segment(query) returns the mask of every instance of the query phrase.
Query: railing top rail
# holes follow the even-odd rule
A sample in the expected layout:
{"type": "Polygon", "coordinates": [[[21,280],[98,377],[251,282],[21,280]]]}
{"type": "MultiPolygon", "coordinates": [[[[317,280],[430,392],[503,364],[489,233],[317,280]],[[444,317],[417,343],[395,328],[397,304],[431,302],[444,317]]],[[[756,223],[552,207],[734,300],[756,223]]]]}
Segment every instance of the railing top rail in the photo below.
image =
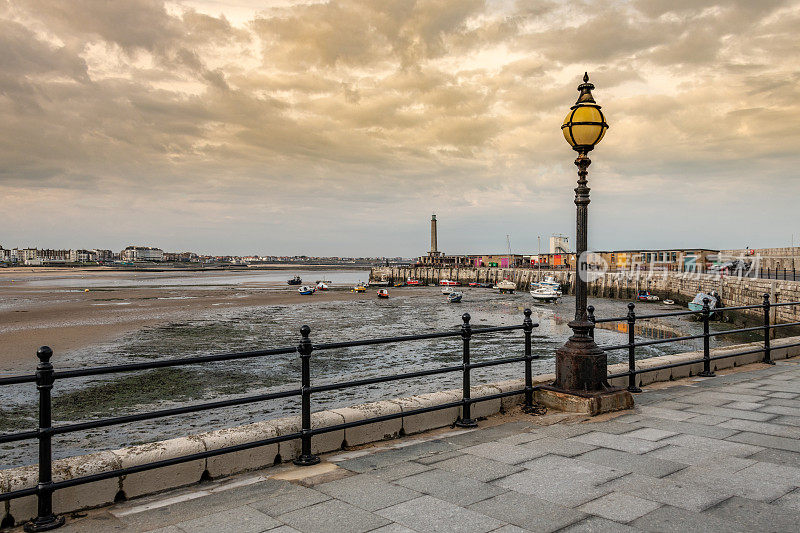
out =
{"type": "Polygon", "coordinates": [[[289,354],[296,352],[296,347],[283,347],[274,349],[218,354],[203,356],[170,359],[101,367],[93,367],[82,369],[63,370],[55,372],[54,377],[60,379],[117,373],[185,365],[241,359],[273,355],[289,354]]]}
{"type": "MultiPolygon", "coordinates": [[[[641,314],[636,314],[636,320],[690,315],[695,314],[701,314],[705,311],[701,310],[694,311],[690,310],[685,311],[679,311],[663,313],[641,314]]],[[[751,305],[715,308],[711,311],[733,311],[751,309],[764,309],[764,304],[755,304],[751,305]]],[[[628,320],[628,316],[597,318],[593,321],[597,324],[602,323],[619,322],[628,320]]],[[[776,307],[800,305],[800,301],[796,302],[770,303],[770,307],[776,307]]]]}
{"type": "MultiPolygon", "coordinates": [[[[314,344],[314,351],[370,345],[395,343],[400,342],[439,338],[456,337],[463,335],[459,329],[454,331],[401,336],[369,339],[354,341],[347,341],[331,343],[324,343],[314,344]]],[[[472,335],[518,330],[522,330],[525,325],[519,324],[520,325],[503,326],[480,328],[471,328],[472,335]]],[[[537,328],[537,322],[532,325],[537,328]]]]}

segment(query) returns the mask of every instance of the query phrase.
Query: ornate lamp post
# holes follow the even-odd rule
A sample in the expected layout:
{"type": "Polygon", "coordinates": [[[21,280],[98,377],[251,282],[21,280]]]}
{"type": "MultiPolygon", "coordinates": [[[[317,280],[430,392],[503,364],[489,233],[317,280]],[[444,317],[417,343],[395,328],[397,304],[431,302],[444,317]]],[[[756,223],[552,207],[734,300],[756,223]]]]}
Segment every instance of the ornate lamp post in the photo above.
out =
{"type": "Polygon", "coordinates": [[[595,86],[589,82],[589,76],[585,74],[582,83],[578,87],[580,94],[575,105],[571,107],[561,128],[566,140],[578,154],[575,164],[578,168],[578,185],[575,189],[575,203],[577,207],[575,303],[575,319],[568,324],[574,333],[556,353],[556,374],[555,389],[572,393],[596,393],[609,390],[606,378],[607,372],[607,357],[603,350],[597,346],[590,334],[592,324],[587,317],[587,264],[586,260],[587,244],[587,208],[590,201],[587,183],[587,170],[591,162],[587,155],[603,137],[608,125],[602,112],[590,92],[595,86]]]}

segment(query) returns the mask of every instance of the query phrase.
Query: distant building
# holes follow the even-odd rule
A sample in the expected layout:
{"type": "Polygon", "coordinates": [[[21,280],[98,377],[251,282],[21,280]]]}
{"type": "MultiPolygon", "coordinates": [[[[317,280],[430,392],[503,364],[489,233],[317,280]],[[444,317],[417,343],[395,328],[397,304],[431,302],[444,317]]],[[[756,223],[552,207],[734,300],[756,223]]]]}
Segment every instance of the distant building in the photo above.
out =
{"type": "Polygon", "coordinates": [[[553,234],[550,238],[549,244],[550,244],[549,248],[550,254],[556,255],[557,254],[565,254],[569,253],[569,239],[566,235],[560,234],[553,234]]]}
{"type": "Polygon", "coordinates": [[[160,248],[137,246],[127,246],[120,254],[121,261],[132,262],[162,262],[164,259],[164,252],[160,248]]]}
{"type": "Polygon", "coordinates": [[[96,255],[93,251],[82,249],[76,250],[70,250],[69,260],[73,263],[79,263],[94,262],[97,260],[96,255]]]}
{"type": "Polygon", "coordinates": [[[116,254],[110,250],[98,249],[93,249],[92,251],[95,257],[95,260],[99,262],[110,262],[115,260],[116,254]]]}

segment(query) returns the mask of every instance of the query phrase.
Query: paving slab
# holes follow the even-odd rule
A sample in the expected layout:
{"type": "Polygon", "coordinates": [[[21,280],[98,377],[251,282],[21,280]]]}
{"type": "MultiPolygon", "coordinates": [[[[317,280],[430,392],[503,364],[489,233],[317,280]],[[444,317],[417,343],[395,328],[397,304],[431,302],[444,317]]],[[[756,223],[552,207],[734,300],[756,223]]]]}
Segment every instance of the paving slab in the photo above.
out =
{"type": "Polygon", "coordinates": [[[732,492],[722,487],[711,488],[692,483],[673,482],[665,479],[648,477],[637,474],[630,474],[624,477],[614,480],[602,486],[611,491],[617,491],[654,501],[693,511],[701,511],[719,503],[733,496],[732,492]]]}
{"type": "Polygon", "coordinates": [[[532,531],[543,532],[555,531],[581,520],[586,517],[585,513],[525,494],[511,491],[471,505],[468,508],[486,515],[532,531]]]}
{"type": "Polygon", "coordinates": [[[458,505],[465,506],[503,493],[505,490],[493,485],[481,482],[475,479],[438,469],[429,471],[397,480],[395,483],[419,492],[432,495],[439,499],[458,505]]]}
{"type": "Polygon", "coordinates": [[[800,453],[776,449],[768,448],[748,457],[749,458],[761,462],[766,462],[789,466],[796,468],[800,468],[800,453]]]}
{"type": "Polygon", "coordinates": [[[640,531],[632,527],[597,516],[593,516],[562,530],[561,533],[631,533],[640,531]]]}
{"type": "Polygon", "coordinates": [[[623,434],[623,435],[608,434],[597,431],[569,439],[600,447],[614,449],[631,453],[642,454],[655,450],[666,445],[666,440],[655,442],[648,440],[640,439],[623,434]]]}
{"type": "Polygon", "coordinates": [[[774,413],[765,410],[769,408],[776,409],[792,409],[782,407],[766,406],[759,411],[754,411],[707,406],[708,405],[698,405],[686,410],[690,413],[706,414],[720,416],[724,416],[730,418],[739,418],[747,420],[762,421],[767,421],[775,418],[777,414],[793,414],[791,413],[774,413]]]}
{"type": "Polygon", "coordinates": [[[369,474],[360,474],[317,485],[313,488],[334,498],[351,504],[368,511],[372,511],[416,498],[422,495],[415,491],[383,480],[369,474]]]}
{"type": "Polygon", "coordinates": [[[565,439],[550,437],[543,438],[520,445],[522,447],[535,452],[540,456],[551,454],[561,455],[567,457],[571,457],[582,454],[597,448],[597,446],[581,442],[575,439],[580,437],[565,439]]]}
{"type": "Polygon", "coordinates": [[[728,438],[727,440],[763,448],[773,448],[796,452],[800,452],[800,440],[757,433],[747,432],[742,432],[728,438]]]}
{"type": "Polygon", "coordinates": [[[729,533],[749,531],[747,527],[706,513],[694,512],[668,505],[665,505],[637,519],[630,524],[639,530],[662,533],[667,532],[700,533],[729,533]]]}
{"type": "Polygon", "coordinates": [[[480,444],[475,446],[464,448],[462,452],[483,457],[507,464],[515,465],[547,454],[547,452],[529,448],[523,445],[511,445],[494,442],[480,444]]]}
{"type": "MultiPolygon", "coordinates": [[[[716,439],[694,435],[677,435],[658,442],[665,444],[680,446],[697,449],[704,451],[715,452],[722,456],[746,456],[751,455],[763,449],[762,447],[749,444],[743,444],[731,442],[727,440],[716,439]]],[[[734,434],[730,439],[736,439],[734,434]]]]}
{"type": "Polygon", "coordinates": [[[662,504],[657,502],[618,492],[612,492],[594,500],[593,500],[579,507],[581,511],[621,523],[627,523],[660,507],[662,504]]]}
{"type": "Polygon", "coordinates": [[[391,523],[385,518],[338,500],[330,500],[312,506],[303,508],[280,515],[278,519],[290,526],[305,533],[328,533],[334,531],[338,533],[363,533],[391,523]]]}
{"type": "Polygon", "coordinates": [[[576,459],[602,465],[625,473],[636,473],[652,477],[663,477],[686,468],[686,464],[654,457],[649,454],[634,454],[617,450],[601,448],[586,453],[576,457],[576,459]]]}
{"type": "Polygon", "coordinates": [[[426,495],[419,498],[377,511],[380,516],[421,533],[433,532],[442,533],[460,533],[468,531],[478,533],[485,533],[499,528],[504,525],[504,521],[495,519],[478,512],[426,495]]]}
{"type": "Polygon", "coordinates": [[[645,428],[640,428],[624,434],[624,436],[652,441],[658,441],[662,439],[676,435],[676,432],[647,427],[645,428]]]}
{"type": "Polygon", "coordinates": [[[788,508],[769,504],[740,497],[733,497],[707,510],[706,513],[712,516],[739,524],[750,531],[777,532],[797,531],[800,524],[800,513],[788,508]]]}
{"type": "Polygon", "coordinates": [[[242,506],[175,524],[186,532],[198,533],[259,533],[283,525],[281,522],[249,506],[242,506]]]}
{"type": "Polygon", "coordinates": [[[456,457],[443,461],[434,464],[435,467],[444,470],[460,475],[476,479],[482,482],[489,482],[512,474],[523,470],[521,467],[510,465],[478,456],[467,454],[463,454],[456,457]]]}

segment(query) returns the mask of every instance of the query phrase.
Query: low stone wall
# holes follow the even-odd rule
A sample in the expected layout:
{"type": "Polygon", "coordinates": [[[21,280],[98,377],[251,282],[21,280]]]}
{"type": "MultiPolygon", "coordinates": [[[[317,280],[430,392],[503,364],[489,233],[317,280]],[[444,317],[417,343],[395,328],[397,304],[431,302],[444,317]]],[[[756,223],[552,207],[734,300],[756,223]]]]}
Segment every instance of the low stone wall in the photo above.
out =
{"type": "MultiPolygon", "coordinates": [[[[800,301],[800,282],[675,272],[658,272],[633,274],[629,272],[599,272],[589,274],[594,278],[588,284],[589,296],[613,298],[633,299],[640,289],[646,289],[663,298],[670,298],[681,303],[691,301],[698,292],[718,291],[726,306],[762,305],[764,293],[769,294],[772,303],[800,301]]],[[[531,283],[539,281],[546,276],[553,276],[569,292],[573,292],[575,272],[563,270],[514,269],[490,267],[470,268],[393,267],[376,267],[371,270],[370,280],[387,279],[401,281],[411,278],[435,284],[443,278],[458,281],[464,285],[473,282],[495,283],[504,279],[511,279],[516,282],[519,290],[529,290],[531,283]]],[[[786,306],[773,309],[772,321],[785,322],[800,322],[800,306],[786,306]]],[[[743,310],[742,315],[761,316],[762,310],[743,310]]]]}
{"type": "MultiPolygon", "coordinates": [[[[295,440],[213,457],[59,490],[54,493],[54,513],[63,513],[110,504],[122,498],[131,498],[192,484],[200,481],[263,468],[297,458],[300,450],[300,441],[295,440]]],[[[271,420],[152,443],[58,460],[53,463],[53,480],[59,481],[264,439],[300,431],[300,419],[296,416],[271,420]]],[[[460,416],[460,407],[407,416],[315,436],[312,441],[313,453],[323,453],[453,425],[460,416]]],[[[312,415],[312,427],[322,427],[453,402],[461,399],[461,389],[388,400],[319,412],[312,415]]],[[[0,470],[0,491],[6,492],[35,487],[37,482],[37,465],[0,470]]],[[[37,510],[35,495],[4,502],[3,524],[20,523],[35,517],[37,510]]],[[[689,365],[656,371],[637,376],[639,386],[696,375],[702,368],[702,362],[689,365]]],[[[473,404],[472,417],[479,418],[492,416],[522,402],[524,397],[519,395],[473,404]]],[[[688,352],[637,361],[637,368],[643,369],[702,358],[702,352],[688,352]]],[[[525,383],[520,379],[472,387],[473,398],[522,389],[525,383]]],[[[774,340],[771,355],[774,360],[800,356],[800,346],[785,348],[781,346],[800,342],[800,336],[774,340]]],[[[763,351],[711,362],[715,370],[756,363],[763,359],[763,351]]],[[[748,343],[713,350],[712,356],[760,348],[762,343],[748,343]]],[[[556,378],[553,373],[533,377],[534,386],[551,383],[556,378]]],[[[626,363],[609,366],[609,374],[626,372],[626,363]]],[[[628,377],[611,380],[613,386],[626,387],[628,377]]]]}

